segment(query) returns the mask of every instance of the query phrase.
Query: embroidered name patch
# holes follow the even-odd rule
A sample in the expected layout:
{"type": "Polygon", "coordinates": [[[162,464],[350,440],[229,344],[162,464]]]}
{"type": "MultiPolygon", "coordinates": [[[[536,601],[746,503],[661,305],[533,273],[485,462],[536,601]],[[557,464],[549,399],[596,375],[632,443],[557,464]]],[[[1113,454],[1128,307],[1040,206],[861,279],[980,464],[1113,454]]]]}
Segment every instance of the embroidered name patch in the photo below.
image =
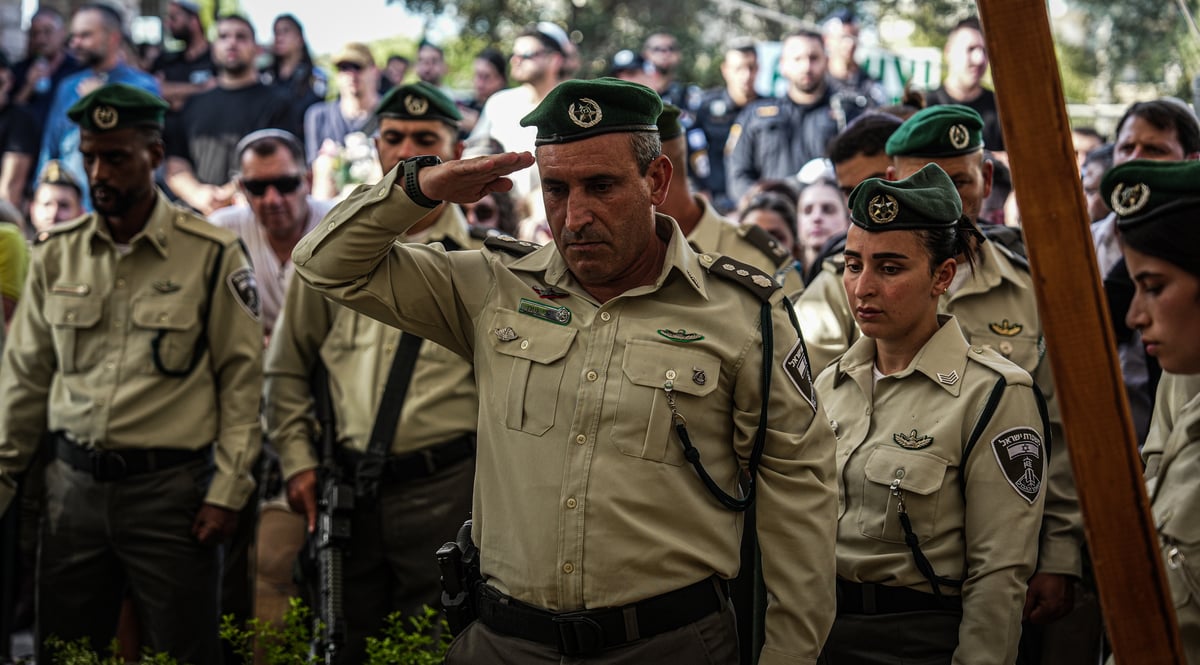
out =
{"type": "Polygon", "coordinates": [[[522,298],[519,305],[518,312],[530,316],[551,322],[560,325],[565,325],[571,321],[572,313],[569,309],[565,307],[553,306],[528,299],[522,298]]]}
{"type": "Polygon", "coordinates": [[[1042,487],[1045,469],[1042,438],[1037,431],[1027,427],[1019,427],[1007,430],[997,435],[992,442],[993,452],[1006,480],[1019,495],[1031,504],[1038,498],[1042,487]]]}

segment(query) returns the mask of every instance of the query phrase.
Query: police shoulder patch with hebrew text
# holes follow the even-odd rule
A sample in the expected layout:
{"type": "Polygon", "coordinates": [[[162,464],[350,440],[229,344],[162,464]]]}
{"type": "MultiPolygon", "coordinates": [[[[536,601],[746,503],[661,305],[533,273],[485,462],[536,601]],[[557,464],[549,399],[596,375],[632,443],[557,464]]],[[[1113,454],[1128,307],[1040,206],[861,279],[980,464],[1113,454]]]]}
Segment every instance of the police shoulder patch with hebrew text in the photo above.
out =
{"type": "Polygon", "coordinates": [[[784,372],[790,381],[815,411],[817,406],[816,394],[812,379],[810,365],[804,344],[802,339],[798,339],[795,344],[789,351],[783,361],[784,372]]]}
{"type": "Polygon", "coordinates": [[[1018,427],[1006,430],[995,437],[992,442],[992,449],[1005,478],[1013,489],[1030,504],[1036,501],[1041,491],[1045,474],[1045,461],[1043,441],[1039,433],[1034,429],[1027,427],[1018,427]]]}
{"type": "Polygon", "coordinates": [[[259,320],[261,311],[255,276],[252,269],[248,267],[243,267],[231,273],[227,278],[227,283],[236,300],[255,320],[259,320]]]}

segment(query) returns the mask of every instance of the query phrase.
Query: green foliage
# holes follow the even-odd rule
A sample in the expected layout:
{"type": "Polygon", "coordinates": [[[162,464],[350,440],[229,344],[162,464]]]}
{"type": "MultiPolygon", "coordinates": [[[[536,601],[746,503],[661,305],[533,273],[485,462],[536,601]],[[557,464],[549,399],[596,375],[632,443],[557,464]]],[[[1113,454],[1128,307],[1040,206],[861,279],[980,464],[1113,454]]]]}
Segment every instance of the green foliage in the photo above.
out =
{"type": "MultiPolygon", "coordinates": [[[[46,644],[51,654],[51,665],[124,665],[125,661],[120,656],[120,643],[115,638],[109,643],[107,656],[102,656],[92,649],[86,637],[67,643],[54,635],[47,639],[46,644]]],[[[178,661],[164,653],[154,653],[148,648],[143,648],[142,657],[139,661],[140,665],[178,665],[178,661]]]]}
{"type": "Polygon", "coordinates": [[[234,651],[243,662],[254,662],[255,646],[261,649],[266,663],[273,665],[314,665],[320,661],[312,651],[313,626],[312,611],[298,598],[292,598],[284,615],[282,628],[271,622],[255,618],[248,621],[245,627],[237,627],[232,615],[224,615],[220,631],[220,637],[230,643],[234,651]]]}
{"type": "Polygon", "coordinates": [[[426,606],[423,615],[410,617],[405,621],[398,612],[387,617],[382,638],[368,637],[366,645],[367,664],[439,665],[443,662],[451,640],[449,626],[436,610],[426,606]]]}

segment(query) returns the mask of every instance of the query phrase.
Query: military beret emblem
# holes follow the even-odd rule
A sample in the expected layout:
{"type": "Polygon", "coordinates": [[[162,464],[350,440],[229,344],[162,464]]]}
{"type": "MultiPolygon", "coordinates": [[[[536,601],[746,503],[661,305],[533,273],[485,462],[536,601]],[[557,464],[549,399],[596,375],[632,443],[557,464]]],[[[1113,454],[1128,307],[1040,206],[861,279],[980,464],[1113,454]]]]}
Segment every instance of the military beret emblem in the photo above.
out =
{"type": "Polygon", "coordinates": [[[959,124],[955,124],[950,127],[948,131],[948,137],[953,147],[960,150],[966,147],[970,141],[970,134],[966,126],[959,124]]]}
{"type": "Polygon", "coordinates": [[[887,194],[881,194],[872,198],[869,204],[869,208],[868,213],[872,221],[878,224],[886,224],[895,220],[899,212],[899,204],[894,196],[887,194]]]}
{"type": "Polygon", "coordinates": [[[568,113],[569,117],[573,123],[582,128],[591,128],[600,122],[603,116],[602,110],[596,102],[589,98],[580,98],[577,102],[573,103],[569,106],[568,113]]]}
{"type": "Polygon", "coordinates": [[[119,120],[119,116],[117,110],[111,106],[105,105],[99,105],[92,111],[92,118],[93,122],[98,129],[105,130],[111,129],[117,125],[119,120]]]}
{"type": "Polygon", "coordinates": [[[429,107],[429,102],[424,98],[414,95],[407,95],[404,100],[404,105],[409,114],[416,116],[421,116],[427,114],[429,107]]]}
{"type": "Polygon", "coordinates": [[[1138,183],[1128,187],[1125,183],[1120,183],[1114,189],[1110,198],[1111,207],[1118,215],[1127,216],[1135,213],[1142,209],[1148,202],[1150,197],[1150,188],[1143,183],[1138,183]]]}

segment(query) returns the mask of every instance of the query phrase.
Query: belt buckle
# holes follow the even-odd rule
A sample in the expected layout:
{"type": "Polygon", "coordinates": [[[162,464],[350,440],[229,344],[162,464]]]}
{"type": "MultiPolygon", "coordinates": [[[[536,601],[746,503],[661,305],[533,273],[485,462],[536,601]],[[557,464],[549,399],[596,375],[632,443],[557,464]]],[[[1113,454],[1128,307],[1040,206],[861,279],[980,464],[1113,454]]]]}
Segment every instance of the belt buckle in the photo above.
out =
{"type": "Polygon", "coordinates": [[[552,617],[556,626],[559,638],[559,650],[563,655],[572,656],[584,656],[597,653],[605,647],[604,629],[584,612],[559,614],[552,617]]]}
{"type": "Polygon", "coordinates": [[[115,451],[95,450],[91,456],[92,475],[97,482],[108,482],[122,480],[127,476],[127,466],[123,457],[115,451]]]}

